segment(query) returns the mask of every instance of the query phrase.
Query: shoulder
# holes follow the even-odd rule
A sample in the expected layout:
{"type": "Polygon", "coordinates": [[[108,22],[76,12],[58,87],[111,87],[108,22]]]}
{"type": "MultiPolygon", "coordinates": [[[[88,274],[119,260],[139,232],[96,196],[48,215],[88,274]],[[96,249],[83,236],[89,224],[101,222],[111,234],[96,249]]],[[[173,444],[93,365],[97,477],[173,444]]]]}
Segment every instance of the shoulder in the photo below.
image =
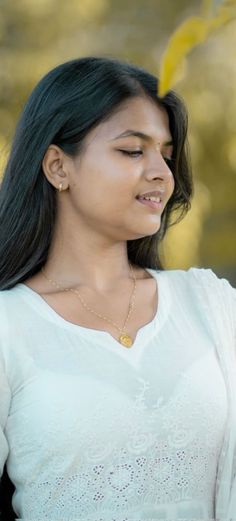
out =
{"type": "Polygon", "coordinates": [[[18,304],[21,293],[20,288],[22,287],[18,284],[17,284],[9,289],[0,290],[0,307],[1,311],[2,311],[8,307],[14,305],[14,303],[18,304]]]}
{"type": "Polygon", "coordinates": [[[17,285],[9,289],[0,290],[0,344],[2,344],[3,340],[8,337],[10,333],[14,330],[15,319],[19,316],[23,308],[23,304],[21,296],[20,286],[17,285]]]}
{"type": "Polygon", "coordinates": [[[199,268],[191,267],[187,272],[189,276],[197,285],[201,285],[205,287],[209,291],[215,291],[222,296],[227,299],[231,299],[235,302],[236,296],[236,288],[232,286],[230,282],[226,278],[218,276],[212,269],[208,268],[199,268]]]}
{"type": "Polygon", "coordinates": [[[174,280],[185,281],[193,285],[203,285],[209,288],[214,288],[218,287],[224,290],[226,288],[234,294],[236,293],[236,289],[232,286],[228,280],[224,278],[218,277],[214,271],[210,268],[189,267],[191,268],[184,270],[181,269],[165,270],[161,273],[168,278],[174,280]]]}
{"type": "Polygon", "coordinates": [[[165,280],[169,283],[169,287],[176,290],[177,292],[189,294],[195,294],[201,297],[205,295],[211,300],[216,300],[224,306],[228,306],[232,308],[236,314],[236,290],[227,279],[219,277],[211,268],[190,267],[189,269],[177,269],[157,270],[153,270],[153,274],[158,278],[165,280]]]}
{"type": "Polygon", "coordinates": [[[169,281],[173,283],[175,282],[180,291],[186,290],[190,297],[197,299],[204,310],[208,312],[210,307],[212,314],[216,315],[222,319],[230,320],[236,328],[236,288],[232,286],[230,282],[225,278],[217,276],[213,270],[209,268],[204,268],[192,267],[186,270],[168,270],[164,272],[169,281]]]}

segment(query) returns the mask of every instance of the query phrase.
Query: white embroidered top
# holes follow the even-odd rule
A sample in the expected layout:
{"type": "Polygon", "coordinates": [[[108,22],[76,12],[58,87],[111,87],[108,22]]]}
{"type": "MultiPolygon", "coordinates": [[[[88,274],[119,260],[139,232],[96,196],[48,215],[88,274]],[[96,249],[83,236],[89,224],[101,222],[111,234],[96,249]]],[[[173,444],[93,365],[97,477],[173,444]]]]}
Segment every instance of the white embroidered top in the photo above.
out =
{"type": "Polygon", "coordinates": [[[225,383],[213,341],[204,324],[207,319],[204,306],[199,308],[194,297],[193,288],[196,279],[200,281],[202,276],[214,276],[218,284],[226,284],[236,302],[236,290],[224,279],[218,279],[211,270],[192,268],[188,270],[147,270],[157,281],[159,299],[158,308],[154,319],[139,330],[132,348],[126,349],[107,332],[79,326],[65,320],[51,308],[41,296],[24,284],[18,284],[9,290],[0,291],[0,475],[5,463],[10,477],[16,488],[13,498],[13,506],[17,518],[26,521],[165,521],[207,521],[215,519],[215,497],[217,470],[227,417],[227,395],[225,383]]]}

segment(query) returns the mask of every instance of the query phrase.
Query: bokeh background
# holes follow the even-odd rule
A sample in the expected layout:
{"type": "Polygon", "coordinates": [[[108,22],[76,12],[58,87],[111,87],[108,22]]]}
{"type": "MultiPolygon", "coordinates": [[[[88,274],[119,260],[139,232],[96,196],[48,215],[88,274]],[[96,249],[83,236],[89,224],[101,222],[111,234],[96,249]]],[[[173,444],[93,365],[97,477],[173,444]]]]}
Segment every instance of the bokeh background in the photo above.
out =
{"type": "MultiPolygon", "coordinates": [[[[2,174],[18,117],[27,98],[34,86],[47,71],[62,62],[77,57],[92,55],[112,56],[125,59],[145,67],[158,76],[161,59],[171,35],[182,21],[189,16],[199,14],[200,1],[194,0],[71,0],[0,0],[0,174],[2,174]]],[[[186,75],[175,87],[176,92],[184,99],[189,111],[189,139],[195,188],[191,209],[182,221],[169,229],[162,248],[163,259],[166,267],[186,269],[191,266],[212,268],[218,276],[226,278],[236,287],[236,21],[232,20],[202,44],[193,49],[188,59],[186,75]]]]}

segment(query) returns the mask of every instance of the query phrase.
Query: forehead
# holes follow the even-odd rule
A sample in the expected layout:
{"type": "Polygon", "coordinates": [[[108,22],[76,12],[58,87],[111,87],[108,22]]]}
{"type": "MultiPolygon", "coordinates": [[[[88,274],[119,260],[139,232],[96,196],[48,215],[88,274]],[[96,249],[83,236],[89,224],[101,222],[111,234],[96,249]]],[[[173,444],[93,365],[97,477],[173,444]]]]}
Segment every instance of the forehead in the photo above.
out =
{"type": "MultiPolygon", "coordinates": [[[[111,141],[124,131],[131,128],[144,133],[148,135],[156,141],[171,141],[171,135],[169,127],[169,120],[167,112],[162,106],[147,98],[138,97],[136,98],[129,99],[122,103],[111,116],[107,120],[102,122],[91,132],[89,141],[100,140],[111,141]]],[[[135,139],[130,137],[122,139],[135,139]]]]}

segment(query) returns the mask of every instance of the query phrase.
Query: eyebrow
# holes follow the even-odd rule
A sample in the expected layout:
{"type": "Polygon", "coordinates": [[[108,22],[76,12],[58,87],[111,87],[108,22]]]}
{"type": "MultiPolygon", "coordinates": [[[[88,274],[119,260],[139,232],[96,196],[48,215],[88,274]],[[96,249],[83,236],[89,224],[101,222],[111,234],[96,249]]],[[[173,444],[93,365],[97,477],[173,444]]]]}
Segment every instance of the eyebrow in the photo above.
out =
{"type": "MultiPolygon", "coordinates": [[[[134,136],[138,137],[148,142],[152,141],[152,137],[142,132],[133,130],[127,130],[117,136],[115,138],[110,141],[113,141],[119,139],[123,137],[134,136]]],[[[163,144],[164,146],[168,146],[173,145],[173,141],[171,140],[169,141],[168,141],[163,144]]]]}

